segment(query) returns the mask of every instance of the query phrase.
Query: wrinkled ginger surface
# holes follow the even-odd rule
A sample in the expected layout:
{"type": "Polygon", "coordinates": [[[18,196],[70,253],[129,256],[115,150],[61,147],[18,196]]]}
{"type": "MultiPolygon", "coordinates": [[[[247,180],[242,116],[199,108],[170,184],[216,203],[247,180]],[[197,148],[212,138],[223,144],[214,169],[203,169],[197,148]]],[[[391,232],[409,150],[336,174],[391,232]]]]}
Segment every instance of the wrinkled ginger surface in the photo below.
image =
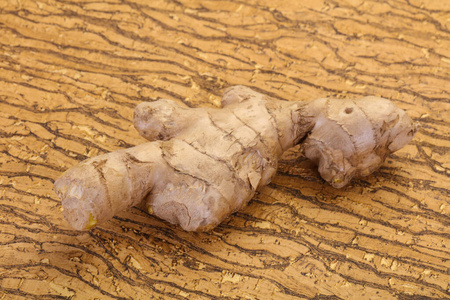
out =
{"type": "Polygon", "coordinates": [[[354,100],[322,99],[307,102],[283,101],[271,98],[243,86],[235,86],[226,90],[223,96],[221,108],[190,108],[170,100],[160,100],[139,104],[135,109],[134,124],[139,133],[151,142],[87,159],[64,173],[55,183],[55,189],[63,204],[65,217],[74,229],[88,229],[108,220],[121,211],[144,202],[149,212],[189,231],[202,231],[211,230],[231,214],[246,205],[259,187],[268,184],[276,172],[278,161],[283,152],[301,142],[304,155],[315,162],[322,178],[336,188],[344,187],[353,177],[366,176],[378,169],[388,155],[409,143],[416,132],[416,126],[405,112],[386,99],[372,96],[354,100]]]}

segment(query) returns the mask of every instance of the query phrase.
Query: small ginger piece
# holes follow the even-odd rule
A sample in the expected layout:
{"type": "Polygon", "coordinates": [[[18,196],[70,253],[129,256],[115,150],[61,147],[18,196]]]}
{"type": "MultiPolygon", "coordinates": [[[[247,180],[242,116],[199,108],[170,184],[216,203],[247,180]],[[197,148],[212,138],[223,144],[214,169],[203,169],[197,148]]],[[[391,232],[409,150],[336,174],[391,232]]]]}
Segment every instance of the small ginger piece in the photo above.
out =
{"type": "Polygon", "coordinates": [[[200,231],[211,230],[232,213],[246,205],[259,187],[268,184],[276,172],[278,161],[283,152],[301,142],[304,154],[318,165],[321,176],[335,188],[344,187],[354,176],[366,176],[379,168],[386,156],[410,142],[416,131],[416,126],[403,110],[399,109],[389,100],[376,97],[367,97],[356,100],[320,99],[308,102],[292,102],[273,99],[243,86],[235,86],[226,90],[222,99],[222,108],[190,108],[170,100],[162,100],[142,103],[135,108],[134,125],[141,135],[151,141],[131,148],[120,150],[88,159],[64,173],[55,183],[55,189],[63,204],[65,218],[77,230],[89,229],[108,220],[121,211],[144,202],[149,212],[189,231],[200,231]]]}

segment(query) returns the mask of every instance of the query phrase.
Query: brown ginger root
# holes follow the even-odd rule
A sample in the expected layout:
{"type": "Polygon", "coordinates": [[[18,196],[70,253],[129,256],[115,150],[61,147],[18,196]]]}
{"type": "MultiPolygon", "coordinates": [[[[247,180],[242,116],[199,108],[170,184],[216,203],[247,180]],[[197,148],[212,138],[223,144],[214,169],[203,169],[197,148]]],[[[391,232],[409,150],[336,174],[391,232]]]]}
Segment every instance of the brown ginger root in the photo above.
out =
{"type": "Polygon", "coordinates": [[[189,108],[170,100],[161,100],[139,104],[135,110],[134,123],[139,133],[151,142],[91,158],[70,169],[55,182],[55,189],[63,204],[65,217],[74,228],[79,230],[88,229],[111,218],[119,212],[144,201],[150,213],[190,231],[203,231],[212,229],[228,216],[246,205],[259,187],[268,184],[276,172],[278,160],[284,151],[302,141],[304,155],[317,163],[321,176],[334,187],[344,187],[354,176],[367,176],[381,165],[387,155],[399,149],[412,140],[417,127],[405,113],[386,98],[368,97],[356,100],[319,99],[311,102],[290,102],[273,99],[242,86],[235,86],[226,90],[222,100],[222,108],[189,108]]]}

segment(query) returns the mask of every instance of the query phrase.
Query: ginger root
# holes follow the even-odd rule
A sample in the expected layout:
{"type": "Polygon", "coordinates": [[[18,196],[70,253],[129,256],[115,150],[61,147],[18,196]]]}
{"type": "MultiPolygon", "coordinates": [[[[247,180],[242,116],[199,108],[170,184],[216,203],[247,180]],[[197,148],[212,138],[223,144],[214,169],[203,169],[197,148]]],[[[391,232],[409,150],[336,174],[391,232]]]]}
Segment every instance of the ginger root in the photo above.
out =
{"type": "Polygon", "coordinates": [[[387,155],[399,149],[411,141],[416,131],[416,126],[405,112],[386,99],[375,97],[367,97],[357,100],[319,99],[308,102],[292,102],[273,99],[242,86],[235,86],[226,90],[222,99],[222,108],[190,108],[170,100],[162,100],[142,103],[135,108],[134,124],[139,133],[151,142],[88,159],[64,173],[55,183],[55,191],[62,200],[65,218],[77,230],[87,229],[110,219],[120,211],[143,202],[150,213],[190,231],[203,231],[212,229],[232,213],[246,205],[259,187],[268,184],[276,172],[278,160],[284,151],[302,142],[302,152],[317,164],[322,177],[336,188],[344,187],[354,176],[365,176],[376,170],[383,162],[387,155]]]}

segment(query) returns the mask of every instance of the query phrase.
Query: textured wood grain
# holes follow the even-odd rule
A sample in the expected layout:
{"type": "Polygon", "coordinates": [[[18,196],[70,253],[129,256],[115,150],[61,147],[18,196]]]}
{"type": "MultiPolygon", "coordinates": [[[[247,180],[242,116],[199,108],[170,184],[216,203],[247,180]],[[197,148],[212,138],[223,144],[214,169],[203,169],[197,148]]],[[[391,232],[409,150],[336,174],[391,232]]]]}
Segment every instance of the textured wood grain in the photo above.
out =
{"type": "Polygon", "coordinates": [[[338,299],[450,299],[450,122],[450,3],[438,0],[400,0],[384,2],[372,0],[307,1],[205,1],[169,0],[49,1],[1,0],[0,9],[0,299],[338,299]],[[187,233],[135,208],[122,213],[106,225],[89,232],[74,232],[62,218],[60,202],[53,191],[53,182],[63,171],[88,157],[145,142],[132,127],[132,110],[138,103],[162,97],[181,100],[191,106],[217,106],[222,88],[236,84],[248,85],[261,92],[286,100],[309,100],[321,97],[356,97],[372,94],[392,99],[423,125],[413,143],[389,158],[380,171],[339,191],[325,184],[311,166],[295,149],[286,154],[272,183],[258,194],[243,211],[236,213],[212,233],[187,233]]]}

